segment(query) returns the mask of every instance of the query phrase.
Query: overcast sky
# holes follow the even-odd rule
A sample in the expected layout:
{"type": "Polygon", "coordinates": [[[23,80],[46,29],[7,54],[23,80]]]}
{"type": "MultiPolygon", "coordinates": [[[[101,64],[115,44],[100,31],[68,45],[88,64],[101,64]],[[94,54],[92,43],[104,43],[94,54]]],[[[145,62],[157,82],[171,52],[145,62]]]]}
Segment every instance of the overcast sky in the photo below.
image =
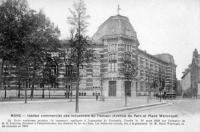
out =
{"type": "MultiPolygon", "coordinates": [[[[173,55],[177,66],[177,78],[180,79],[185,68],[191,63],[192,59],[192,51],[196,48],[200,51],[200,0],[85,0],[87,7],[88,14],[90,15],[88,31],[88,35],[91,36],[95,33],[100,25],[107,19],[112,16],[117,14],[117,5],[119,4],[121,9],[120,14],[128,17],[136,32],[140,43],[140,49],[145,50],[151,54],[165,53],[169,53],[173,55]]],[[[70,15],[68,8],[73,8],[73,0],[28,0],[30,7],[36,10],[43,9],[47,16],[58,26],[61,31],[61,38],[67,38],[69,34],[69,26],[66,21],[66,18],[70,15]]]]}

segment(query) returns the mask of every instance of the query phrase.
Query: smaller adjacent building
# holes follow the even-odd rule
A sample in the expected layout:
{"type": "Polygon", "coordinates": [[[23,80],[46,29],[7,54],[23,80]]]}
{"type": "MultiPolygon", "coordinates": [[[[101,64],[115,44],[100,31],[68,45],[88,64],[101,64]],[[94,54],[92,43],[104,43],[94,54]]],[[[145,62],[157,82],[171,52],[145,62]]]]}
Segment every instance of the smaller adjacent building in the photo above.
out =
{"type": "Polygon", "coordinates": [[[181,82],[180,80],[177,80],[176,89],[176,94],[177,96],[181,96],[183,91],[182,89],[181,82]]]}
{"type": "Polygon", "coordinates": [[[196,48],[193,53],[192,62],[189,66],[183,73],[182,79],[181,81],[181,85],[183,89],[183,93],[186,95],[192,96],[196,96],[196,98],[199,94],[200,96],[200,55],[197,50],[196,48]]]}

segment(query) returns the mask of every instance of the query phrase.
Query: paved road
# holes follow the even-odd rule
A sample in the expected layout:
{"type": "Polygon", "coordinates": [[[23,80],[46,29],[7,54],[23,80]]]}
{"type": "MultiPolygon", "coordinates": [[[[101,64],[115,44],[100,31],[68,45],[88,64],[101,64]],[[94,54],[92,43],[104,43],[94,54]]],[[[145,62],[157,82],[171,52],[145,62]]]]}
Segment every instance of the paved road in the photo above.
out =
{"type": "Polygon", "coordinates": [[[125,111],[120,112],[120,114],[129,114],[138,113],[143,114],[141,113],[150,114],[156,114],[154,113],[161,114],[177,114],[181,116],[200,115],[200,99],[179,99],[177,100],[170,100],[169,99],[168,104],[165,105],[152,107],[148,108],[144,108],[135,110],[131,110],[125,111]]]}
{"type": "MultiPolygon", "coordinates": [[[[24,104],[24,100],[0,102],[0,118],[2,114],[17,113],[39,113],[37,114],[46,113],[57,113],[64,114],[66,113],[71,114],[75,113],[75,100],[72,102],[66,99],[59,99],[53,100],[55,99],[49,100],[41,100],[36,99],[32,100],[28,100],[28,104],[24,104]]],[[[80,113],[94,113],[103,111],[107,111],[113,109],[117,109],[124,108],[124,98],[118,98],[114,99],[110,98],[104,102],[100,101],[96,101],[95,99],[80,99],[79,104],[80,113]]],[[[147,102],[146,98],[128,98],[128,107],[134,107],[147,104],[147,102]]],[[[155,100],[155,99],[150,101],[151,105],[153,103],[159,103],[159,100],[155,100]]]]}

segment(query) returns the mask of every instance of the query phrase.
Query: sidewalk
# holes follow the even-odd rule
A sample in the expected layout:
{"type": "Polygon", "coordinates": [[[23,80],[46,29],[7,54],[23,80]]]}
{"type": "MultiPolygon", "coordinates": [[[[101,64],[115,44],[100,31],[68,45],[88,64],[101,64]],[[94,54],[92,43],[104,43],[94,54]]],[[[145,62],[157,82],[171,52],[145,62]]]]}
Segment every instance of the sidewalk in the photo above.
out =
{"type": "MultiPolygon", "coordinates": [[[[36,113],[40,114],[44,113],[59,114],[71,114],[75,113],[75,101],[74,99],[71,103],[69,100],[65,99],[59,99],[53,100],[49,99],[51,100],[28,100],[28,104],[24,104],[24,101],[6,102],[0,102],[0,112],[1,114],[12,113],[36,113]]],[[[167,101],[162,101],[160,102],[159,100],[151,99],[148,104],[147,102],[147,98],[145,97],[130,97],[132,98],[128,98],[128,102],[127,107],[124,107],[124,98],[111,98],[105,99],[105,101],[104,102],[100,101],[96,101],[95,99],[80,99],[79,104],[79,113],[104,113],[107,111],[113,111],[119,110],[136,108],[143,107],[150,105],[158,105],[166,102],[167,101]]]]}

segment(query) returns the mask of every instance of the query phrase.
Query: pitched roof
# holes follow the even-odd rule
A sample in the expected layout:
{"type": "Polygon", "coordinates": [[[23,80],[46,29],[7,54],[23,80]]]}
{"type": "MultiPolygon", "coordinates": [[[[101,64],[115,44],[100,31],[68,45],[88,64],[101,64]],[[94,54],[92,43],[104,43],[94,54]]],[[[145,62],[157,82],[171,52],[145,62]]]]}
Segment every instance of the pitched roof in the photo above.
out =
{"type": "Polygon", "coordinates": [[[175,62],[173,56],[168,53],[164,53],[160,54],[154,55],[155,57],[161,60],[170,64],[174,64],[175,66],[175,62]]]}
{"type": "Polygon", "coordinates": [[[93,40],[98,40],[105,36],[122,35],[136,38],[136,33],[132,26],[127,17],[119,15],[115,15],[117,16],[112,16],[107,19],[102,25],[100,25],[97,31],[93,36],[93,40]]]}

